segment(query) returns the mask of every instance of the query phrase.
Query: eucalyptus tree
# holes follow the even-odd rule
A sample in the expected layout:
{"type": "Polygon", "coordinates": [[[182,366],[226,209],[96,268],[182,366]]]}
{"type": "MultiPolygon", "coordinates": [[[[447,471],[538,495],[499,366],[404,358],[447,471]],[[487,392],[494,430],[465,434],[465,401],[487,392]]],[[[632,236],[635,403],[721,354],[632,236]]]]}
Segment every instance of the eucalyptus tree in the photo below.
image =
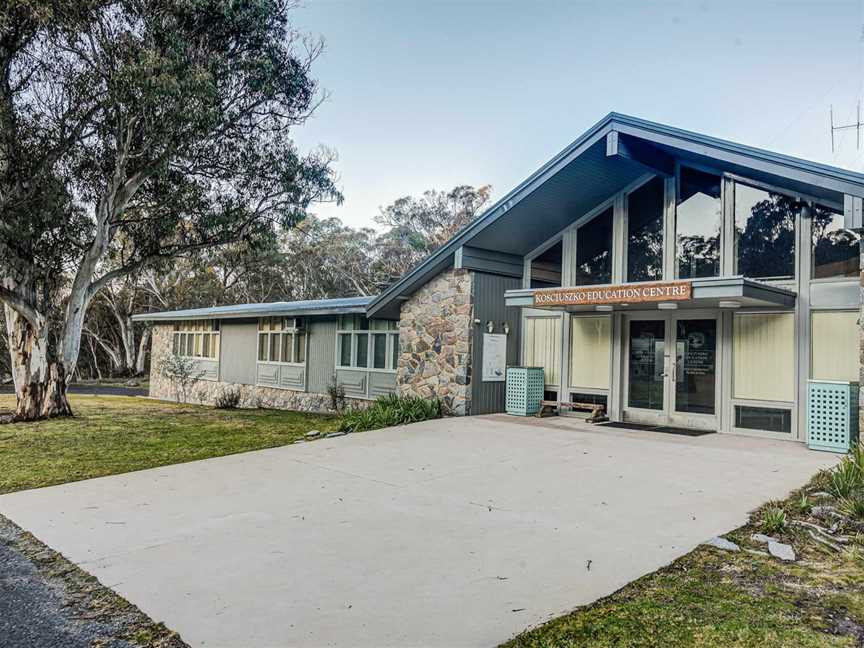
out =
{"type": "Polygon", "coordinates": [[[25,0],[0,7],[0,299],[3,303],[17,398],[16,418],[25,419],[71,414],[65,390],[79,355],[83,322],[89,305],[99,290],[119,277],[181,254],[240,241],[252,242],[268,236],[274,227],[290,227],[301,221],[312,201],[339,199],[326,153],[298,153],[289,136],[290,129],[306,120],[320,97],[309,68],[320,50],[320,43],[306,41],[292,28],[289,18],[291,4],[285,0],[181,0],[49,1],[25,0]]]}

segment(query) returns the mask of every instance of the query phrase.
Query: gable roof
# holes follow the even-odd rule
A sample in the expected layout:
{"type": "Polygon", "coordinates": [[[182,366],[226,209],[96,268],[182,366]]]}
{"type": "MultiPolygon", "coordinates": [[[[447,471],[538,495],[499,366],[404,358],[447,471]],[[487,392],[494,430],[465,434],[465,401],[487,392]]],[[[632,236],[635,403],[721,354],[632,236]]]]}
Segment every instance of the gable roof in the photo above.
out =
{"type": "Polygon", "coordinates": [[[461,229],[443,246],[385,290],[369,304],[368,314],[398,317],[399,303],[436,275],[453,264],[456,251],[468,244],[483,249],[499,250],[510,254],[523,255],[590,209],[643,175],[647,169],[638,162],[608,155],[606,138],[612,132],[646,147],[657,156],[710,166],[720,171],[745,175],[749,178],[775,184],[779,182],[791,191],[811,196],[834,206],[842,205],[844,193],[864,198],[864,174],[744,145],[613,112],[599,121],[476,219],[461,229]],[[549,220],[549,228],[544,229],[540,220],[549,220]],[[530,219],[531,228],[524,228],[524,219],[530,219]],[[546,237],[548,229],[555,230],[546,237]]]}

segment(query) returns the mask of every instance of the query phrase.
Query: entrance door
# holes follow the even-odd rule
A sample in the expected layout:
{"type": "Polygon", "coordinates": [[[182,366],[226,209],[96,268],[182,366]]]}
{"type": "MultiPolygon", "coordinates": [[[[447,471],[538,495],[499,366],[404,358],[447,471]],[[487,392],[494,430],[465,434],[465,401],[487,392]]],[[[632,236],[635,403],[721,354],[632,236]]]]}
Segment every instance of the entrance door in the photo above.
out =
{"type": "Polygon", "coordinates": [[[710,314],[683,314],[667,315],[655,314],[628,316],[625,321],[626,355],[624,418],[635,422],[700,429],[717,429],[718,360],[718,317],[710,314]]]}

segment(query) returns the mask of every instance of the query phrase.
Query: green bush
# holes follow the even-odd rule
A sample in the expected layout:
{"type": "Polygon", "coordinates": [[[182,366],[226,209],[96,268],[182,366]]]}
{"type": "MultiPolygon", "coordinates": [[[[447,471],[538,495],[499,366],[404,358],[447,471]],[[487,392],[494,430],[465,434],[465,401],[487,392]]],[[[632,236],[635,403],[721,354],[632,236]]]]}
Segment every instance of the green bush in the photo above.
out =
{"type": "Polygon", "coordinates": [[[344,413],[340,422],[339,430],[346,432],[358,432],[433,419],[442,417],[442,410],[440,401],[436,399],[429,400],[417,397],[390,395],[378,398],[372,405],[365,409],[353,408],[344,413]]]}
{"type": "Polygon", "coordinates": [[[857,520],[864,520],[864,492],[859,491],[850,497],[841,500],[840,505],[840,510],[846,515],[857,520]]]}

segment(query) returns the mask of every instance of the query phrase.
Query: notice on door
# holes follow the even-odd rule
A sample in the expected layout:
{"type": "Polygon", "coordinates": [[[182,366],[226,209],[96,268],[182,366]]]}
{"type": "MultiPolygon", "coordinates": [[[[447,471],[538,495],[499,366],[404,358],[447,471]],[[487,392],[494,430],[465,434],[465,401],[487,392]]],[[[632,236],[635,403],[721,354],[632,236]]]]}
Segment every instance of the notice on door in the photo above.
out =
{"type": "Polygon", "coordinates": [[[674,301],[684,301],[692,298],[692,285],[690,281],[675,281],[673,282],[658,282],[639,284],[544,289],[535,291],[533,295],[534,306],[539,308],[548,307],[573,306],[603,304],[619,304],[674,301]]]}
{"type": "Polygon", "coordinates": [[[501,382],[505,381],[507,336],[506,334],[492,334],[486,333],[483,337],[483,344],[482,381],[489,382],[501,382]]]}

